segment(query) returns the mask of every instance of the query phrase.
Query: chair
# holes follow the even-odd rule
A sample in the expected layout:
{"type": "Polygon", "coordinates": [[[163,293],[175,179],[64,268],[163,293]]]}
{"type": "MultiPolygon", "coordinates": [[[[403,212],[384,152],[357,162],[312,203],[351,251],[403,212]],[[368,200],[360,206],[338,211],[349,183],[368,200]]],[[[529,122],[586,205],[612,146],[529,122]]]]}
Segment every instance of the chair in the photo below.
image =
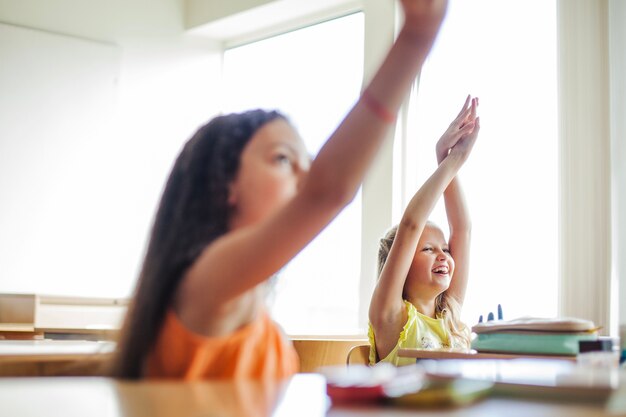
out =
{"type": "Polygon", "coordinates": [[[369,365],[369,360],[370,346],[368,343],[363,345],[357,345],[351,348],[348,353],[346,360],[346,363],[348,366],[353,365],[369,365]]]}
{"type": "Polygon", "coordinates": [[[334,336],[327,337],[323,336],[319,337],[303,336],[292,336],[291,339],[294,347],[297,352],[300,359],[300,372],[315,372],[322,366],[345,365],[348,352],[356,345],[366,343],[367,339],[361,338],[334,336]]]}

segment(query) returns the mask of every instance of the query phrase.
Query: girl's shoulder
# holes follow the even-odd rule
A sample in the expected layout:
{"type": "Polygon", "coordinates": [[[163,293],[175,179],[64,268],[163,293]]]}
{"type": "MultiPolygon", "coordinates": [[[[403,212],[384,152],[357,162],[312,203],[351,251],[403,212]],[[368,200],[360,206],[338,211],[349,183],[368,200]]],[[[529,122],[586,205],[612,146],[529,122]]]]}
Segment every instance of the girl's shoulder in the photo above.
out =
{"type": "Polygon", "coordinates": [[[438,316],[435,318],[430,317],[418,311],[416,307],[410,302],[406,300],[403,300],[407,311],[407,315],[410,320],[419,320],[427,323],[430,325],[442,325],[444,322],[444,317],[438,316]]]}

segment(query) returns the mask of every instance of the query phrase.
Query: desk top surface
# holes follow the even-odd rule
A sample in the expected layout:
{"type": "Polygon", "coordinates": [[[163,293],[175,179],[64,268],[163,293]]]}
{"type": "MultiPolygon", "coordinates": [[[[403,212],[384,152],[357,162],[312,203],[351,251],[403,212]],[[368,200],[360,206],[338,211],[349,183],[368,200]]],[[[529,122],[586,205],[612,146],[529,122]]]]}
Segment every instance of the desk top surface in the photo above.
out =
{"type": "Polygon", "coordinates": [[[613,399],[606,405],[538,401],[504,398],[490,398],[462,408],[424,410],[386,407],[379,405],[351,405],[331,406],[325,392],[325,381],[322,376],[314,374],[300,374],[283,383],[266,383],[243,381],[189,383],[179,382],[123,382],[105,378],[0,378],[0,402],[3,415],[18,415],[24,417],[48,415],[53,410],[53,414],[65,417],[171,417],[225,416],[282,417],[290,416],[315,417],[383,416],[388,417],[416,415],[485,417],[496,416],[545,416],[592,417],[625,415],[624,392],[614,395],[622,404],[613,399]]]}
{"type": "Polygon", "coordinates": [[[403,357],[409,357],[419,359],[517,359],[522,358],[545,359],[555,359],[571,361],[576,361],[576,356],[548,355],[521,354],[488,352],[478,352],[474,350],[448,349],[427,349],[403,348],[398,350],[398,356],[403,357]]]}
{"type": "Polygon", "coordinates": [[[45,340],[0,340],[0,363],[49,361],[62,360],[78,360],[93,357],[104,357],[111,354],[115,348],[115,343],[106,341],[102,342],[75,340],[45,340]]]}

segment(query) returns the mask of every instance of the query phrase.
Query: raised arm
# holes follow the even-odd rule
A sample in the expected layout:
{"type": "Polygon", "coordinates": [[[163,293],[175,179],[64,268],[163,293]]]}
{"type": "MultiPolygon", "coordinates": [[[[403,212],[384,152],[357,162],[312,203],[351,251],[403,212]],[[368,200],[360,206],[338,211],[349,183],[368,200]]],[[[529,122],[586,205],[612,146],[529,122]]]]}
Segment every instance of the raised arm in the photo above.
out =
{"type": "MultiPolygon", "coordinates": [[[[369,318],[376,336],[376,345],[379,357],[384,357],[394,348],[398,337],[407,319],[407,314],[403,299],[403,288],[416,251],[419,240],[429,216],[443,192],[454,178],[466,159],[466,153],[459,148],[454,152],[447,153],[443,160],[435,171],[413,197],[406,208],[400,223],[393,243],[373,294],[369,310],[369,318]]],[[[473,123],[468,123],[449,136],[453,145],[469,135],[474,128],[473,123]]],[[[465,145],[464,149],[468,152],[472,148],[465,145]]]]}
{"type": "MultiPolygon", "coordinates": [[[[450,252],[455,262],[455,271],[447,293],[451,295],[462,305],[464,300],[468,281],[471,233],[471,220],[459,179],[455,177],[449,184],[444,193],[445,206],[450,230],[449,243],[450,252]]],[[[454,136],[473,123],[474,127],[470,132],[472,143],[476,138],[480,129],[479,120],[476,115],[478,103],[478,98],[472,99],[468,96],[460,113],[437,143],[436,149],[438,164],[442,163],[455,143],[454,136]]]]}
{"type": "Polygon", "coordinates": [[[443,19],[447,5],[447,0],[401,0],[406,18],[399,36],[363,95],[326,143],[313,163],[302,189],[290,202],[276,213],[259,223],[230,232],[211,244],[189,270],[179,291],[186,300],[196,298],[197,303],[187,304],[201,307],[189,314],[199,317],[264,281],[288,262],[307,244],[353,199],[364,176],[385,137],[390,125],[386,117],[381,117],[381,113],[395,115],[430,49],[443,19]]]}

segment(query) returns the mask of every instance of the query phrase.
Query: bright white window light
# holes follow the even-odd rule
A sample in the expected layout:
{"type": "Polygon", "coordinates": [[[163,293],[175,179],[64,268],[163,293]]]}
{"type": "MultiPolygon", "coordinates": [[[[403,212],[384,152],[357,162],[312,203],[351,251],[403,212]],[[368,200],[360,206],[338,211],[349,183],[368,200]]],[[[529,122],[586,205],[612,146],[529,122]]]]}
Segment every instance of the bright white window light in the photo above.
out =
{"type": "MultiPolygon", "coordinates": [[[[363,53],[363,13],[357,13],[225,51],[223,64],[225,113],[257,108],[279,109],[289,117],[303,138],[310,153],[314,156],[358,98],[362,81],[363,53]]],[[[361,236],[361,198],[359,193],[351,205],[282,271],[276,285],[272,312],[275,319],[291,334],[344,334],[357,332],[361,236]]]]}
{"type": "MultiPolygon", "coordinates": [[[[550,317],[557,314],[558,262],[558,162],[556,48],[556,1],[536,0],[513,1],[485,0],[454,0],[450,5],[447,17],[434,49],[424,67],[416,100],[411,103],[409,126],[409,154],[414,156],[411,174],[407,176],[406,196],[410,197],[436,167],[435,143],[458,112],[467,94],[480,97],[479,112],[482,128],[472,155],[459,173],[473,220],[470,279],[462,316],[467,325],[475,324],[479,316],[496,311],[497,304],[502,304],[505,318],[509,319],[525,315],[550,317]]],[[[447,231],[447,222],[442,198],[432,218],[447,231]]]]}

